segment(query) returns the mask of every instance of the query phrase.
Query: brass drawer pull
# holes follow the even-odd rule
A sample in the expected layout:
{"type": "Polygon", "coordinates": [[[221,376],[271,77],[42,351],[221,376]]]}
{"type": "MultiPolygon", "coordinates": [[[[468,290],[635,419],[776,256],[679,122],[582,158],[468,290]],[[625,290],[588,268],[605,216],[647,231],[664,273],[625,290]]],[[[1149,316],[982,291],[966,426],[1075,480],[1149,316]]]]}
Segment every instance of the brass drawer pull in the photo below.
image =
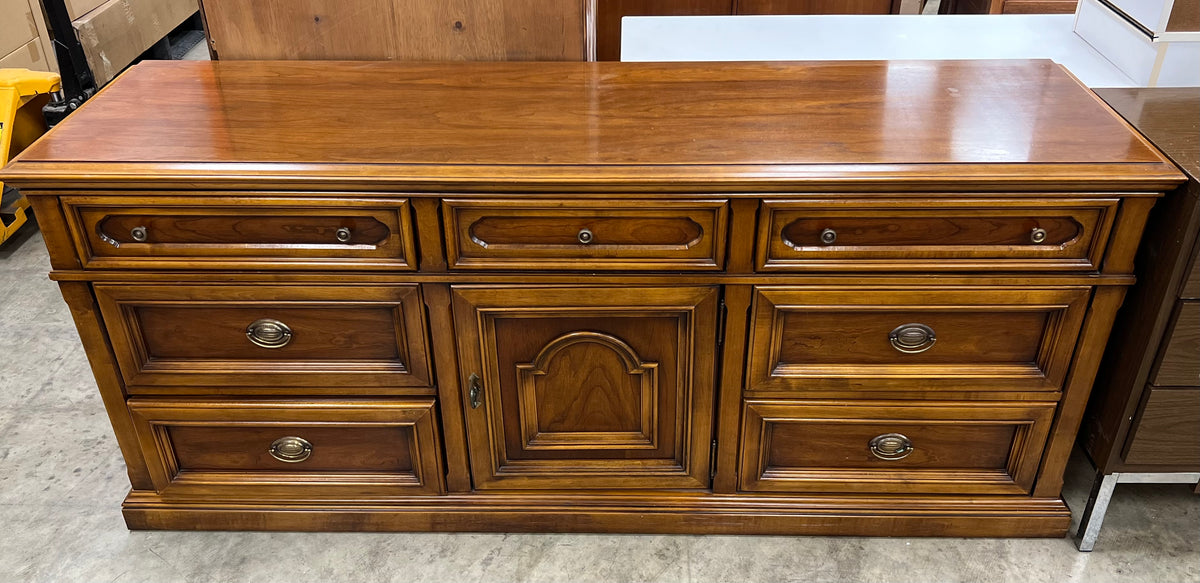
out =
{"type": "Polygon", "coordinates": [[[932,347],[936,341],[936,335],[933,329],[923,324],[915,323],[909,323],[897,327],[889,333],[889,340],[892,346],[897,350],[904,353],[921,353],[932,347]]]}
{"type": "Polygon", "coordinates": [[[912,453],[913,449],[912,443],[910,439],[902,434],[896,433],[887,433],[875,437],[870,440],[868,446],[872,454],[880,459],[892,461],[903,459],[912,453]]]}
{"type": "Polygon", "coordinates": [[[577,238],[580,243],[586,245],[592,243],[594,236],[593,232],[586,228],[582,228],[578,233],[577,238]]]}
{"type": "Polygon", "coordinates": [[[1030,239],[1032,243],[1037,244],[1043,243],[1047,239],[1047,234],[1046,230],[1041,228],[1036,227],[1031,230],[1030,239]]]}
{"type": "Polygon", "coordinates": [[[146,242],[148,234],[146,226],[137,226],[132,228],[130,232],[130,236],[134,241],[141,242],[146,242]]]}
{"type": "Polygon", "coordinates": [[[277,460],[288,463],[298,463],[307,460],[311,455],[313,448],[312,444],[308,441],[300,437],[292,436],[286,436],[275,440],[271,444],[269,450],[270,455],[277,460]]]}
{"type": "Polygon", "coordinates": [[[822,243],[826,245],[830,245],[836,242],[837,238],[837,234],[835,230],[830,228],[826,228],[821,231],[820,235],[820,239],[822,243]]]}
{"type": "Polygon", "coordinates": [[[345,227],[341,227],[336,230],[335,234],[337,241],[342,243],[346,243],[350,241],[352,237],[352,232],[350,228],[345,227]]]}
{"type": "Polygon", "coordinates": [[[246,332],[248,339],[257,346],[270,349],[279,348],[287,345],[293,338],[292,329],[279,320],[265,318],[254,321],[247,327],[246,332]]]}

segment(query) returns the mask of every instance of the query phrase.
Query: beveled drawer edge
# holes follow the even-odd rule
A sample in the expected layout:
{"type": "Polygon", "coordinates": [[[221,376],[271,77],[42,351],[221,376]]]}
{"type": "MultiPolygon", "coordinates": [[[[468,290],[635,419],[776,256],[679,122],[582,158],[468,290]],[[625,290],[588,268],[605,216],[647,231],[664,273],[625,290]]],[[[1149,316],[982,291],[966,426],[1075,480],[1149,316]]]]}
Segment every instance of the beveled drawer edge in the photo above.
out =
{"type": "Polygon", "coordinates": [[[57,196],[81,266],[85,269],[200,269],[352,269],[416,271],[418,263],[414,222],[410,199],[404,198],[353,198],[337,198],[321,192],[290,192],[285,196],[263,196],[257,192],[213,191],[208,198],[156,192],[99,192],[84,194],[65,194],[57,196]],[[257,207],[287,211],[314,210],[335,211],[339,208],[386,210],[395,213],[399,229],[395,236],[401,243],[401,258],[364,258],[310,257],[306,258],[272,257],[260,259],[236,256],[166,256],[107,258],[97,256],[92,250],[89,236],[80,212],[84,208],[161,207],[199,208],[211,206],[233,208],[257,207]]]}
{"type": "Polygon", "coordinates": [[[264,489],[265,494],[249,494],[253,498],[304,499],[291,490],[302,488],[322,490],[339,497],[361,495],[354,490],[361,488],[400,486],[429,494],[444,493],[440,440],[436,422],[437,408],[435,399],[343,400],[310,401],[274,400],[151,399],[134,397],[126,401],[139,443],[159,496],[186,496],[194,489],[205,499],[238,497],[238,489],[248,486],[264,489]],[[412,427],[413,436],[411,454],[414,476],[380,476],[360,471],[307,473],[302,471],[258,477],[225,471],[181,471],[174,459],[173,448],[165,429],[167,425],[260,426],[273,424],[335,426],[352,427],[358,425],[412,427]],[[334,421],[327,416],[340,412],[345,419],[334,421]],[[229,419],[212,422],[211,417],[219,414],[229,419]],[[272,486],[283,487],[283,493],[269,491],[272,486]]]}
{"type": "Polygon", "coordinates": [[[729,224],[729,198],[613,199],[574,199],[566,201],[534,198],[460,198],[446,197],[441,200],[443,241],[448,268],[452,270],[605,270],[645,271],[650,270],[718,271],[725,267],[729,224]],[[712,212],[712,222],[708,225],[691,220],[701,229],[701,234],[684,249],[689,249],[707,238],[711,240],[711,253],[702,258],[651,257],[570,258],[564,257],[466,257],[460,247],[459,231],[470,227],[457,219],[460,209],[477,208],[493,209],[566,210],[606,208],[624,212],[690,209],[712,212]]]}
{"type": "MultiPolygon", "coordinates": [[[[764,197],[760,206],[755,251],[755,269],[761,272],[781,272],[802,270],[929,271],[978,271],[1002,269],[1012,271],[1098,271],[1116,220],[1120,199],[1107,197],[1065,198],[1059,193],[1045,193],[1046,200],[1019,198],[987,198],[987,192],[973,198],[966,193],[956,198],[938,198],[933,201],[916,201],[898,196],[894,198],[853,198],[826,200],[817,199],[764,197]],[[1008,208],[1014,210],[1025,209],[1094,209],[1100,211],[1096,230],[1092,234],[1084,258],[1008,258],[964,257],[956,258],[886,257],[772,258],[770,250],[772,238],[780,235],[775,228],[774,217],[777,212],[795,209],[806,209],[836,211],[886,210],[890,209],[934,212],[942,210],[985,211],[1008,208]]],[[[848,198],[859,193],[844,193],[848,198]]]]}

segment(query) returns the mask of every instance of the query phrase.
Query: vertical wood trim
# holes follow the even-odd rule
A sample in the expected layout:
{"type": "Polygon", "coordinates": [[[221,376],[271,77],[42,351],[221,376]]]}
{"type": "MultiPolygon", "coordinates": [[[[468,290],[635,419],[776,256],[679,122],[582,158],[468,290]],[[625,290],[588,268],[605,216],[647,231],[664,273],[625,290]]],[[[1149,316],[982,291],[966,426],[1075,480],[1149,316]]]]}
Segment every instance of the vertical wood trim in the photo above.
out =
{"type": "Polygon", "coordinates": [[[1079,429],[1090,392],[1117,312],[1126,293],[1125,286],[1099,286],[1096,291],[1083,327],[1053,426],[1036,485],[1033,493],[1035,497],[1053,497],[1061,495],[1065,467],[1079,429]]]}
{"type": "Polygon", "coordinates": [[[449,492],[467,492],[472,490],[466,439],[463,404],[461,397],[453,318],[451,312],[449,288],[448,284],[421,284],[422,292],[429,314],[431,341],[439,401],[438,411],[441,415],[446,463],[446,487],[449,492]]]}
{"type": "Polygon", "coordinates": [[[413,226],[417,236],[419,259],[419,269],[423,272],[444,272],[448,268],[442,246],[439,211],[439,200],[435,198],[412,198],[411,203],[416,214],[416,219],[413,226]]]}
{"type": "Polygon", "coordinates": [[[68,226],[57,197],[47,196],[31,196],[26,193],[26,197],[30,202],[49,252],[52,267],[56,270],[76,270],[81,269],[80,259],[77,254],[75,246],[71,239],[68,226]]]}
{"type": "Polygon", "coordinates": [[[722,349],[721,371],[717,387],[717,412],[716,427],[713,434],[718,443],[712,488],[715,493],[734,493],[737,488],[737,462],[739,442],[739,419],[742,408],[741,404],[743,371],[746,353],[750,299],[752,294],[752,285],[731,285],[725,287],[725,302],[726,310],[724,343],[722,349]]]}
{"type": "Polygon", "coordinates": [[[754,255],[757,229],[756,225],[758,217],[758,200],[739,198],[731,202],[731,214],[729,222],[729,234],[726,239],[728,251],[726,266],[726,273],[754,273],[754,255]]]}
{"type": "Polygon", "coordinates": [[[1122,201],[1101,271],[1106,274],[1126,274],[1134,271],[1134,259],[1151,209],[1158,200],[1154,198],[1127,198],[1122,201]]]}
{"type": "Polygon", "coordinates": [[[154,485],[140,447],[132,419],[126,406],[124,388],[103,325],[98,308],[94,300],[89,284],[85,282],[59,282],[60,289],[73,317],[119,446],[124,457],[131,484],[135,490],[154,490],[154,485]]]}

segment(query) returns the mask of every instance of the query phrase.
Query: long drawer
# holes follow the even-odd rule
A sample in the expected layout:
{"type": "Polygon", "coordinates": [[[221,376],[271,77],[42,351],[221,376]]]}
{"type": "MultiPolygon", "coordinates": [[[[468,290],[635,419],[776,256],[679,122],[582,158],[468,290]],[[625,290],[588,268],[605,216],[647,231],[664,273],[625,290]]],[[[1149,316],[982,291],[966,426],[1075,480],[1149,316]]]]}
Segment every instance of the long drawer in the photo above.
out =
{"type": "Polygon", "coordinates": [[[1197,437],[1197,430],[1200,426],[1200,387],[1170,389],[1147,387],[1134,419],[1129,441],[1123,453],[1125,464],[1156,464],[1187,465],[1200,471],[1200,441],[1197,437]]]}
{"type": "Polygon", "coordinates": [[[350,387],[377,392],[432,392],[425,318],[418,285],[364,286],[342,285],[145,285],[105,283],[93,286],[129,394],[171,392],[171,387],[246,387],[251,393],[257,388],[292,387],[350,387]]]}
{"type": "Polygon", "coordinates": [[[215,192],[199,204],[195,195],[187,197],[156,195],[146,204],[127,197],[87,196],[63,196],[62,202],[84,268],[203,269],[381,269],[406,271],[416,269],[416,256],[409,204],[406,199],[370,199],[230,196],[215,192]]]}
{"type": "Polygon", "coordinates": [[[846,391],[969,389],[988,390],[1059,391],[1068,368],[1090,293],[1089,287],[954,287],[759,286],[754,294],[747,392],[774,392],[799,397],[806,391],[846,391]]]}
{"type": "Polygon", "coordinates": [[[440,453],[432,400],[258,401],[156,400],[134,398],[128,401],[140,448],[147,461],[156,491],[164,496],[256,500],[332,497],[363,498],[442,493],[440,453]]]}
{"type": "Polygon", "coordinates": [[[1055,408],[1054,403],[958,403],[749,401],[745,402],[739,478],[742,491],[769,492],[1027,494],[1032,486],[1055,408]]]}
{"type": "Polygon", "coordinates": [[[758,268],[764,271],[820,270],[825,269],[912,271],[953,271],[986,269],[1094,271],[1098,269],[1116,213],[1117,199],[1086,199],[1025,201],[1009,199],[917,200],[844,200],[764,200],[759,221],[758,268]]]}
{"type": "Polygon", "coordinates": [[[1159,386],[1200,386],[1200,300],[1178,301],[1171,325],[1152,375],[1152,383],[1159,386]]]}
{"type": "Polygon", "coordinates": [[[727,211],[725,200],[514,200],[451,200],[443,201],[447,258],[450,266],[457,269],[608,270],[719,270],[724,266],[727,211]]]}

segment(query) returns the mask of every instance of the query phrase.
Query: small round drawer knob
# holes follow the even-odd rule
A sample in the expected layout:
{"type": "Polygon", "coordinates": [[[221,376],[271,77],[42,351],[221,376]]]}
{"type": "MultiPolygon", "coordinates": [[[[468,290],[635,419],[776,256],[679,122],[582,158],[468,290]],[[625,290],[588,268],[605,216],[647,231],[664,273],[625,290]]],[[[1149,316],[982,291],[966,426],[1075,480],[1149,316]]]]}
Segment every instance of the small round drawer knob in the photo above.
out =
{"type": "Polygon", "coordinates": [[[838,236],[835,230],[829,228],[825,228],[820,234],[820,239],[822,243],[826,245],[830,245],[836,242],[838,236]]]}
{"type": "Polygon", "coordinates": [[[266,318],[254,321],[247,327],[246,332],[248,339],[254,344],[261,347],[273,349],[285,346],[292,340],[293,334],[289,326],[278,320],[266,318]]]}
{"type": "Polygon", "coordinates": [[[897,350],[904,353],[918,353],[926,351],[933,346],[936,341],[936,335],[933,329],[923,324],[915,323],[900,325],[889,333],[889,340],[892,346],[897,350]]]}
{"type": "Polygon", "coordinates": [[[586,228],[582,228],[578,233],[577,238],[580,243],[585,245],[590,244],[594,239],[593,232],[586,228]]]}
{"type": "Polygon", "coordinates": [[[341,227],[336,230],[335,234],[337,241],[342,243],[346,243],[350,241],[352,237],[352,232],[350,228],[345,227],[341,227]]]}
{"type": "Polygon", "coordinates": [[[130,236],[134,241],[141,242],[146,242],[148,235],[147,228],[144,226],[137,226],[132,228],[130,232],[130,236]]]}
{"type": "Polygon", "coordinates": [[[878,458],[889,461],[903,459],[912,453],[913,449],[912,443],[910,439],[902,434],[896,433],[888,433],[874,437],[869,441],[868,446],[872,454],[878,458]]]}
{"type": "Polygon", "coordinates": [[[288,463],[296,463],[305,461],[311,456],[313,448],[312,444],[308,441],[300,437],[292,436],[286,436],[275,440],[271,444],[269,450],[270,455],[277,460],[288,463]]]}
{"type": "Polygon", "coordinates": [[[1031,243],[1038,244],[1043,243],[1047,237],[1047,233],[1044,229],[1036,227],[1032,229],[1030,236],[1031,243]]]}

